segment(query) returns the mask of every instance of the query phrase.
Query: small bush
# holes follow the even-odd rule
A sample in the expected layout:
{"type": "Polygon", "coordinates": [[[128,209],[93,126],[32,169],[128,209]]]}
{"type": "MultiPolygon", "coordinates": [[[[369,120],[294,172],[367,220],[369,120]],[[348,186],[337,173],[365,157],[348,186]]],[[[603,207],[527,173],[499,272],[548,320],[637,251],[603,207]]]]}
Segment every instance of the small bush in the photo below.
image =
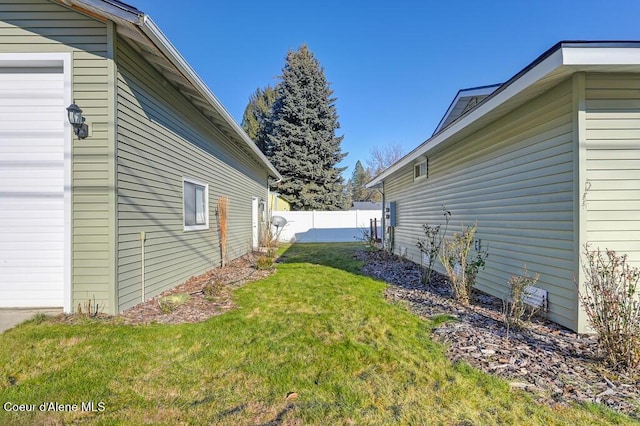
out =
{"type": "Polygon", "coordinates": [[[426,239],[424,240],[419,239],[416,245],[421,254],[422,283],[426,285],[430,284],[432,274],[435,262],[440,252],[448,226],[451,214],[443,205],[443,209],[445,218],[445,225],[444,232],[440,233],[441,229],[441,225],[431,226],[427,224],[423,224],[423,229],[426,239]],[[422,264],[426,254],[427,260],[427,265],[422,264]]]}
{"type": "Polygon", "coordinates": [[[463,304],[470,304],[472,292],[478,272],[485,267],[485,261],[488,256],[487,250],[478,250],[475,256],[470,256],[472,246],[477,228],[477,224],[471,226],[463,227],[462,232],[453,234],[452,238],[444,241],[441,253],[439,255],[439,259],[446,271],[456,300],[463,304]]]}
{"type": "Polygon", "coordinates": [[[259,270],[263,270],[272,269],[274,264],[274,261],[272,256],[262,255],[257,259],[256,264],[256,268],[259,270]]]}
{"type": "Polygon", "coordinates": [[[177,294],[165,296],[158,299],[157,300],[161,310],[164,313],[169,313],[175,311],[175,309],[188,301],[190,296],[187,294],[181,293],[183,294],[177,294]]]}
{"type": "Polygon", "coordinates": [[[203,288],[203,294],[206,296],[216,296],[220,295],[223,291],[225,287],[224,283],[222,281],[216,280],[206,284],[203,288]]]}
{"type": "Polygon", "coordinates": [[[630,370],[640,367],[640,305],[637,292],[640,279],[640,268],[632,267],[627,264],[627,255],[618,255],[614,250],[589,250],[589,246],[585,244],[584,253],[586,262],[582,265],[585,276],[585,282],[583,288],[579,290],[579,296],[586,313],[590,325],[598,335],[600,345],[612,367],[622,370],[630,370]]]}
{"type": "Polygon", "coordinates": [[[503,319],[508,333],[510,328],[519,329],[524,329],[532,317],[537,312],[537,308],[530,306],[525,303],[525,297],[530,293],[530,288],[535,287],[539,278],[539,273],[532,277],[529,275],[526,265],[522,276],[513,276],[509,279],[508,283],[510,290],[510,296],[508,300],[503,301],[503,319]]]}

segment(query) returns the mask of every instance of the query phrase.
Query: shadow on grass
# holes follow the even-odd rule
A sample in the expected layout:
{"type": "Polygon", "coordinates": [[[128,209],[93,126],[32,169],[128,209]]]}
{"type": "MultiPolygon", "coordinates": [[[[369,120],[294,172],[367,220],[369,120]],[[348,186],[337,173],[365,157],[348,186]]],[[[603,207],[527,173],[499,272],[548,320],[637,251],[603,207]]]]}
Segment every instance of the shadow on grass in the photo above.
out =
{"type": "Polygon", "coordinates": [[[279,263],[307,263],[325,266],[342,270],[351,273],[359,275],[364,275],[361,271],[362,262],[355,259],[355,254],[360,250],[366,250],[366,244],[358,242],[351,243],[296,243],[286,248],[280,254],[279,263]]]}

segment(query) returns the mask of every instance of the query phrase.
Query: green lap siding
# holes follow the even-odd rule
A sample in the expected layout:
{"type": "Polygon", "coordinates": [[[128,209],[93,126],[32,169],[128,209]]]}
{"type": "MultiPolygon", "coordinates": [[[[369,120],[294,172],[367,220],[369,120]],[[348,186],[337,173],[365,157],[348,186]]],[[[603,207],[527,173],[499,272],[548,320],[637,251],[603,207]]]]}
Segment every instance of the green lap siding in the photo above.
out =
{"type": "Polygon", "coordinates": [[[511,275],[521,273],[524,265],[533,273],[540,273],[539,286],[549,291],[550,319],[564,325],[575,328],[574,239],[573,206],[574,200],[573,161],[573,114],[571,81],[567,80],[543,94],[467,137],[449,141],[428,154],[428,178],[413,181],[413,164],[401,169],[384,182],[385,200],[397,202],[397,223],[394,248],[396,253],[406,253],[410,260],[420,263],[420,253],[416,247],[417,238],[424,237],[422,224],[443,224],[442,206],[453,213],[448,232],[459,231],[462,225],[478,224],[478,238],[489,253],[486,268],[478,277],[478,288],[501,298],[508,294],[507,281],[511,275]]]}
{"type": "Polygon", "coordinates": [[[114,312],[114,227],[111,218],[114,205],[113,190],[114,170],[113,148],[113,119],[109,114],[114,102],[113,87],[110,83],[113,74],[112,47],[108,25],[65,7],[43,0],[18,0],[0,3],[0,53],[31,53],[70,52],[72,63],[72,91],[71,96],[82,109],[91,130],[90,137],[84,140],[72,139],[72,214],[71,269],[72,310],[89,299],[94,299],[105,312],[114,312]]]}
{"type": "Polygon", "coordinates": [[[142,289],[140,232],[146,232],[145,259],[146,296],[151,297],[213,267],[220,265],[221,258],[216,216],[217,200],[222,194],[230,198],[227,253],[230,260],[250,251],[252,240],[252,198],[267,200],[267,171],[250,156],[216,129],[187,99],[159,74],[124,39],[116,39],[113,24],[100,22],[79,12],[45,0],[0,3],[0,53],[25,53],[70,52],[72,67],[72,98],[83,110],[91,133],[87,139],[72,141],[72,247],[71,272],[72,306],[74,310],[91,299],[105,312],[115,313],[141,301],[142,289]],[[183,228],[182,193],[183,176],[209,183],[209,230],[185,232],[183,228]]]}
{"type": "Polygon", "coordinates": [[[587,241],[595,248],[615,250],[621,254],[628,254],[631,265],[640,266],[640,74],[588,74],[586,80],[586,165],[585,192],[583,196],[583,208],[586,209],[587,241]]]}
{"type": "Polygon", "coordinates": [[[219,131],[177,90],[167,82],[126,42],[119,40],[117,53],[118,75],[117,83],[118,147],[117,173],[118,201],[118,309],[123,310],[140,302],[142,295],[142,244],[139,233],[146,232],[144,269],[145,297],[149,298],[221,263],[220,245],[216,215],[218,199],[223,195],[229,198],[227,253],[229,260],[250,252],[252,241],[252,197],[266,200],[267,173],[257,162],[219,131]],[[185,231],[183,223],[183,177],[191,178],[209,184],[209,230],[185,231]]]}
{"type": "Polygon", "coordinates": [[[130,46],[128,39],[116,35],[116,24],[103,22],[72,8],[46,0],[19,0],[0,3],[0,54],[69,52],[71,65],[71,87],[67,95],[79,105],[89,127],[89,136],[82,141],[73,136],[71,167],[71,307],[84,309],[89,299],[105,313],[115,313],[139,303],[142,298],[143,266],[146,299],[222,264],[216,212],[218,199],[223,195],[229,198],[227,257],[230,261],[249,252],[252,247],[252,205],[254,198],[266,205],[268,172],[242,138],[234,134],[233,126],[221,130],[194,105],[208,97],[196,95],[197,100],[192,102],[147,62],[139,47],[130,46]],[[183,223],[183,178],[189,178],[209,184],[209,230],[185,231],[183,223]],[[144,266],[142,262],[141,232],[146,234],[144,266]]]}

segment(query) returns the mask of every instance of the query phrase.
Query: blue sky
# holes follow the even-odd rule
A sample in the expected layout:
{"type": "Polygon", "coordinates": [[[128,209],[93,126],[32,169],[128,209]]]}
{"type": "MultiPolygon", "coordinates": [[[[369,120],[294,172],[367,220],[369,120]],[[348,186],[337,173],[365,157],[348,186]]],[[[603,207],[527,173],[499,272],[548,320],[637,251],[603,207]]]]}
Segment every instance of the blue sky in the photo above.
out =
{"type": "Polygon", "coordinates": [[[640,0],[620,1],[571,0],[509,1],[377,1],[327,0],[318,2],[294,1],[229,1],[191,0],[180,2],[165,0],[127,0],[131,4],[149,15],[239,123],[250,94],[257,88],[275,83],[284,63],[286,53],[306,43],[324,67],[334,93],[341,126],[337,135],[344,135],[342,150],[349,153],[341,165],[350,167],[344,174],[348,179],[357,160],[366,161],[371,147],[400,142],[407,153],[429,137],[459,89],[504,82],[557,42],[563,40],[640,40],[640,0]]]}

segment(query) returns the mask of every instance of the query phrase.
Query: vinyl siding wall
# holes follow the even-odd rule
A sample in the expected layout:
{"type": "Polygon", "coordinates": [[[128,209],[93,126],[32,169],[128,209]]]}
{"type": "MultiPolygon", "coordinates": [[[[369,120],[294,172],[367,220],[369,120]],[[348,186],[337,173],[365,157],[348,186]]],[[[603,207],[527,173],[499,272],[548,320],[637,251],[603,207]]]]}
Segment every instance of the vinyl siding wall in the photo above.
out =
{"type": "Polygon", "coordinates": [[[186,99],[145,62],[133,48],[119,39],[117,56],[118,72],[118,161],[118,285],[119,309],[123,310],[140,302],[142,294],[142,272],[140,232],[146,232],[145,255],[145,291],[147,299],[181,283],[191,277],[221,265],[221,256],[216,213],[219,196],[229,197],[229,209],[227,251],[229,260],[241,256],[252,248],[252,197],[267,199],[267,172],[210,124],[186,99]],[[183,176],[209,184],[209,229],[204,231],[183,231],[183,176]]]}
{"type": "Polygon", "coordinates": [[[586,183],[583,203],[587,211],[587,240],[593,248],[612,249],[621,254],[626,253],[632,265],[640,267],[640,74],[621,74],[587,74],[586,81],[586,183]]]}
{"type": "MultiPolygon", "coordinates": [[[[573,114],[571,81],[566,81],[463,140],[445,142],[446,146],[428,155],[428,179],[413,181],[413,165],[403,168],[384,182],[385,201],[397,201],[397,220],[394,249],[397,254],[405,253],[410,260],[420,263],[420,254],[416,247],[417,238],[424,238],[423,224],[444,224],[442,210],[444,205],[452,214],[448,235],[461,229],[461,221],[466,225],[478,224],[477,238],[481,239],[481,246],[489,252],[486,268],[478,277],[478,288],[501,298],[508,294],[507,281],[513,274],[521,274],[525,263],[531,274],[540,273],[539,286],[549,291],[550,319],[569,327],[575,328],[574,239],[573,212],[574,195],[573,176],[573,114]]],[[[437,270],[444,272],[439,264],[437,270]]]]}
{"type": "Polygon", "coordinates": [[[113,103],[113,91],[108,88],[112,64],[107,25],[77,12],[45,0],[17,0],[0,4],[0,52],[25,53],[58,52],[71,52],[73,65],[72,76],[72,97],[83,110],[91,131],[89,138],[81,141],[74,137],[72,144],[72,309],[90,299],[95,300],[105,312],[113,311],[113,284],[114,280],[113,237],[114,228],[109,213],[113,195],[113,156],[108,154],[113,151],[113,121],[109,116],[110,107],[113,103]]]}

